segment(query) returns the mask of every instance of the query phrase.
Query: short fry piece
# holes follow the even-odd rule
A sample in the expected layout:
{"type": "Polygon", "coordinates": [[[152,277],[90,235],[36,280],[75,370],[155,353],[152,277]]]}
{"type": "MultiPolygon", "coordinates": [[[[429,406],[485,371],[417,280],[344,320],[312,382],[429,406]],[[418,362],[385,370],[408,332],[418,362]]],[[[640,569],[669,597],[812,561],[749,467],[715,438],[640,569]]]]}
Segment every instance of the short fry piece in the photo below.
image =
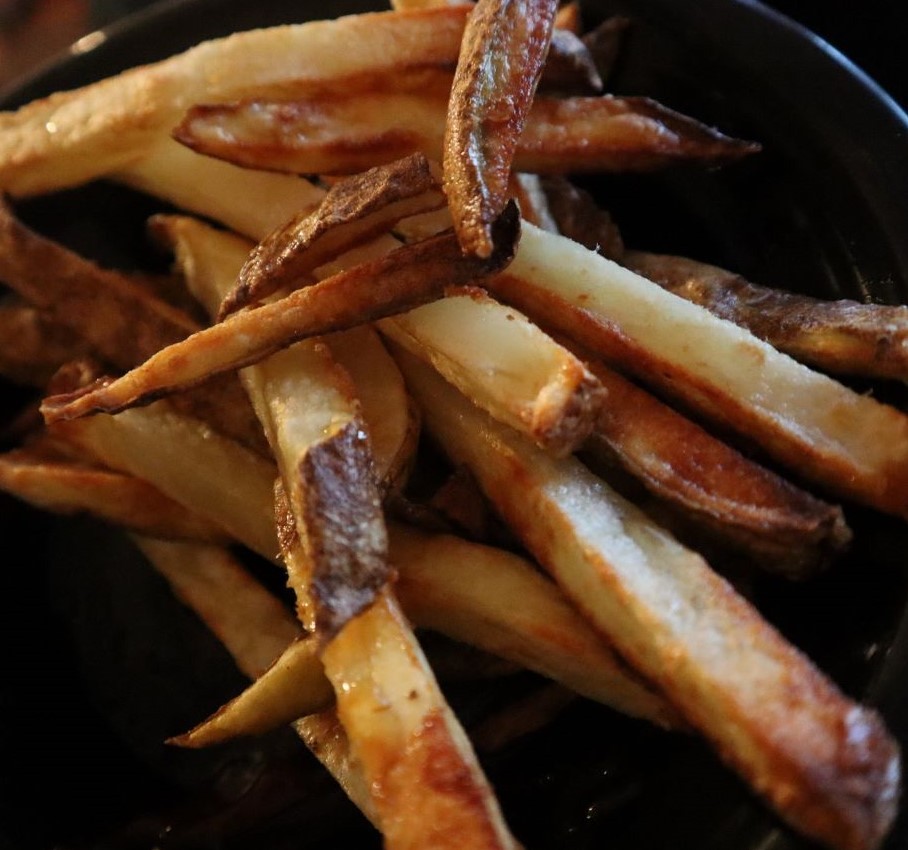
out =
{"type": "Polygon", "coordinates": [[[428,368],[407,356],[400,360],[407,381],[422,406],[427,426],[455,462],[468,465],[492,503],[573,601],[634,667],[662,690],[688,721],[714,743],[721,757],[752,784],[794,828],[843,850],[870,850],[878,845],[895,817],[899,785],[899,752],[878,714],[847,699],[696,554],[684,548],[572,458],[554,459],[480,413],[428,368]]]}
{"type": "Polygon", "coordinates": [[[482,292],[448,298],[381,321],[379,327],[383,334],[431,363],[475,402],[498,418],[530,436],[536,443],[558,453],[568,453],[581,445],[593,428],[605,394],[581,361],[514,310],[503,306],[482,292]]]}

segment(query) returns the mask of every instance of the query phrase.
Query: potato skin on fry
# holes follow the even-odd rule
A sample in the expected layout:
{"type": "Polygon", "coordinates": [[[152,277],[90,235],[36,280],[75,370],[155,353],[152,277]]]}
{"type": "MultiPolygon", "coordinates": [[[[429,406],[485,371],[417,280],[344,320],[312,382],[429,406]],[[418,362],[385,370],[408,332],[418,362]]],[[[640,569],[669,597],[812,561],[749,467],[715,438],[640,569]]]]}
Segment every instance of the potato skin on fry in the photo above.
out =
{"type": "Polygon", "coordinates": [[[491,225],[503,209],[507,199],[508,185],[515,148],[530,109],[551,41],[557,0],[478,0],[466,24],[460,54],[448,104],[443,147],[445,189],[458,237],[464,252],[487,258],[492,251],[491,225]]]}

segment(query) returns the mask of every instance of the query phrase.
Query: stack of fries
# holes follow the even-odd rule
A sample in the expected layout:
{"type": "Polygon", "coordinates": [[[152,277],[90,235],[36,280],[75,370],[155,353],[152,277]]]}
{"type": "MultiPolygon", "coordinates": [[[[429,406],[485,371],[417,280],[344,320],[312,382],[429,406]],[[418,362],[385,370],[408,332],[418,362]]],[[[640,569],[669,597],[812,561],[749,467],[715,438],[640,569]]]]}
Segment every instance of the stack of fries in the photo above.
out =
{"type": "Polygon", "coordinates": [[[899,750],[877,713],[850,700],[687,543],[694,540],[787,577],[804,578],[835,561],[852,537],[838,499],[908,519],[908,416],[827,376],[841,370],[884,379],[906,375],[907,309],[819,302],[770,291],[688,259],[625,251],[615,225],[563,174],[732,163],[759,150],[648,99],[604,95],[620,19],[584,34],[577,7],[546,0],[481,0],[473,5],[397,1],[393,10],[242,33],[0,115],[0,278],[12,292],[0,306],[2,374],[41,389],[40,416],[30,407],[15,422],[19,444],[0,457],[0,488],[46,510],[89,513],[127,529],[141,551],[226,647],[252,685],[191,730],[174,730],[173,745],[199,748],[290,724],[393,848],[517,848],[496,797],[412,630],[430,629],[558,682],[533,716],[549,717],[574,693],[663,728],[696,731],[793,830],[840,850],[878,848],[897,813],[899,750]],[[107,270],[26,227],[15,215],[16,201],[102,179],[139,189],[178,209],[149,220],[148,236],[173,258],[173,276],[107,270]],[[249,577],[235,551],[238,545],[284,568],[295,604],[289,607],[249,577]],[[450,461],[442,470],[424,449],[429,441],[450,461]],[[435,486],[432,498],[417,499],[416,478],[435,486]]]}

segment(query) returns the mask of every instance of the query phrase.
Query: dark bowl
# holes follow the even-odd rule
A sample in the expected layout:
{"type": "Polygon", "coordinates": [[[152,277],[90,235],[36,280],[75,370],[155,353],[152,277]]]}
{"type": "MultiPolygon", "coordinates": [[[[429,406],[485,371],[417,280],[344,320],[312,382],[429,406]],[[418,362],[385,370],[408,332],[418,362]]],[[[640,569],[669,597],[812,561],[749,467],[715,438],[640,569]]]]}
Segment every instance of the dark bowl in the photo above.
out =
{"type": "MultiPolygon", "coordinates": [[[[166,748],[161,740],[190,726],[242,687],[228,658],[145,565],[121,534],[90,521],[55,519],[0,497],[0,530],[7,552],[0,606],[6,645],[0,700],[0,839],[21,848],[300,848],[380,846],[378,837],[291,736],[282,733],[197,754],[166,748]]],[[[759,4],[742,0],[584,0],[588,23],[620,10],[635,21],[611,86],[614,91],[650,95],[732,133],[763,142],[760,156],[720,171],[681,170],[656,176],[596,178],[584,181],[614,213],[632,247],[678,252],[736,269],[755,281],[821,295],[897,302],[908,301],[908,120],[892,100],[848,61],[796,24],[759,4]]],[[[695,738],[663,734],[587,703],[577,703],[548,728],[483,759],[515,832],[528,848],[732,850],[808,847],[785,828],[695,738]]],[[[847,504],[857,541],[850,555],[819,579],[795,585],[764,577],[754,582],[755,599],[766,615],[849,693],[880,708],[902,743],[908,741],[908,634],[905,620],[908,538],[904,524],[847,504]]],[[[75,51],[5,94],[5,108],[152,60],[233,30],[318,16],[322,7],[285,0],[190,0],[162,4],[110,29],[85,52],[75,51]]],[[[144,242],[141,225],[156,203],[115,187],[97,185],[21,204],[21,213],[33,226],[104,262],[125,267],[163,262],[144,242]]],[[[478,698],[451,686],[451,699],[468,720],[503,696],[492,686],[478,698]]],[[[2,413],[7,418],[29,395],[13,386],[2,386],[2,413]]],[[[908,829],[900,820],[886,846],[891,850],[905,845],[908,829]]],[[[331,15],[361,11],[368,3],[334,2],[331,15]]],[[[904,394],[888,385],[874,390],[903,407],[904,394]]]]}

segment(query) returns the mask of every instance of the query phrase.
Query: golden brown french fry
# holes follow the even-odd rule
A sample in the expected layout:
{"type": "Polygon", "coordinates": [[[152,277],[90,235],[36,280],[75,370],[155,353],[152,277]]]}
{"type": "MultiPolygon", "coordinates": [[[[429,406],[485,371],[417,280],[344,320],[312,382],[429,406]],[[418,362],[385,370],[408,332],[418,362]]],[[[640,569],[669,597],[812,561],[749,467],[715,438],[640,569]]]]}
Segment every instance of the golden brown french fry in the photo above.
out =
{"type": "Polygon", "coordinates": [[[655,496],[681,514],[687,522],[739,550],[753,555],[764,569],[800,579],[825,566],[848,546],[852,536],[840,508],[822,501],[752,461],[601,363],[589,361],[588,365],[609,393],[587,448],[595,457],[623,468],[655,496]]]}
{"type": "Polygon", "coordinates": [[[833,492],[900,516],[908,516],[908,416],[803,366],[753,336],[568,239],[525,225],[520,247],[508,271],[487,281],[494,294],[545,326],[554,327],[611,362],[674,395],[755,442],[782,463],[833,492]]]}
{"type": "Polygon", "coordinates": [[[554,459],[479,412],[429,368],[404,353],[399,358],[411,389],[422,405],[427,426],[455,462],[467,464],[492,502],[530,550],[583,612],[635,668],[661,688],[689,722],[712,742],[721,756],[796,829],[837,849],[866,850],[876,847],[888,831],[896,812],[899,784],[899,749],[876,713],[847,699],[697,555],[682,546],[572,458],[554,459]]]}
{"type": "Polygon", "coordinates": [[[593,428],[605,395],[582,362],[514,310],[504,307],[481,292],[448,298],[382,321],[378,325],[383,334],[429,361],[477,403],[496,417],[530,436],[535,442],[557,453],[569,453],[581,445],[593,428]]]}
{"type": "Polygon", "coordinates": [[[446,288],[468,284],[501,269],[510,261],[520,231],[516,208],[510,208],[500,217],[496,235],[498,250],[485,260],[462,256],[456,238],[447,234],[402,247],[377,260],[367,262],[252,311],[234,314],[225,320],[157,353],[131,372],[113,382],[46,399],[41,409],[49,422],[102,411],[113,412],[195,384],[208,377],[260,361],[281,348],[305,338],[354,327],[440,297],[446,288]]]}
{"type": "Polygon", "coordinates": [[[732,272],[690,259],[634,251],[625,256],[623,264],[675,294],[704,307],[714,314],[737,324],[801,362],[832,373],[904,380],[908,377],[908,307],[846,300],[823,300],[757,285],[732,272]]]}
{"type": "Polygon", "coordinates": [[[73,91],[59,93],[31,103],[15,111],[0,114],[0,189],[14,196],[31,195],[77,185],[107,175],[137,160],[169,132],[186,108],[199,102],[224,102],[253,95],[298,96],[315,91],[349,90],[351,86],[374,86],[376,76],[389,75],[406,66],[456,63],[468,6],[420,11],[361,14],[297,25],[253,30],[206,42],[156,64],[140,67],[73,91]]]}
{"type": "Polygon", "coordinates": [[[508,201],[508,186],[514,153],[536,91],[552,38],[557,0],[478,0],[466,23],[444,123],[443,158],[445,190],[460,244],[465,252],[481,257],[490,257],[494,247],[491,228],[508,201]]]}
{"type": "Polygon", "coordinates": [[[238,309],[282,289],[297,289],[319,267],[352,249],[387,232],[401,219],[442,207],[445,201],[440,184],[440,176],[422,154],[415,154],[385,166],[380,166],[335,183],[314,212],[297,215],[270,234],[255,247],[240,271],[235,287],[225,299],[218,313],[219,320],[238,309]]]}
{"type": "MultiPolygon", "coordinates": [[[[366,95],[355,93],[293,101],[250,101],[190,110],[179,129],[179,139],[194,150],[250,168],[279,170],[291,173],[351,174],[422,150],[431,160],[442,157],[446,95],[432,89],[415,91],[382,90],[366,95]]],[[[757,144],[732,138],[648,98],[607,96],[593,97],[536,97],[514,151],[513,170],[545,174],[612,171],[649,171],[683,162],[716,165],[734,161],[759,150],[757,144]]]]}
{"type": "Polygon", "coordinates": [[[30,446],[0,454],[0,489],[40,509],[63,514],[85,513],[138,533],[157,537],[226,543],[231,538],[223,528],[190,512],[164,495],[151,485],[135,477],[58,457],[54,458],[30,446]]]}

